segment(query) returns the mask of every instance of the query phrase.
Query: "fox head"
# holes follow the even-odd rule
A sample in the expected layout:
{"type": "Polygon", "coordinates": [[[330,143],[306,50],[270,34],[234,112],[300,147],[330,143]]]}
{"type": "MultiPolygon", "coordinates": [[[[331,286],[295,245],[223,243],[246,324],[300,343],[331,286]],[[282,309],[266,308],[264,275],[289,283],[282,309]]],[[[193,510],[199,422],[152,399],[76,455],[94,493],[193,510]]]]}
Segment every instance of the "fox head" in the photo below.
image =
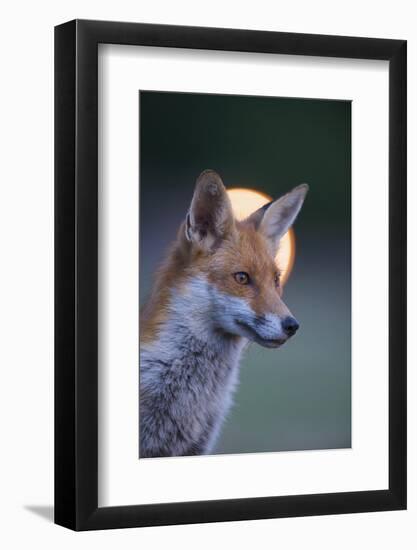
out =
{"type": "Polygon", "coordinates": [[[279,347],[298,330],[299,325],[283,301],[280,274],[275,261],[280,240],[294,222],[301,208],[308,189],[306,184],[300,185],[282,197],[261,208],[243,221],[237,221],[234,217],[230,200],[220,176],[212,170],[206,170],[198,178],[189,211],[182,227],[192,258],[188,275],[199,281],[203,280],[206,288],[204,307],[215,329],[230,335],[242,336],[265,347],[279,347]]]}

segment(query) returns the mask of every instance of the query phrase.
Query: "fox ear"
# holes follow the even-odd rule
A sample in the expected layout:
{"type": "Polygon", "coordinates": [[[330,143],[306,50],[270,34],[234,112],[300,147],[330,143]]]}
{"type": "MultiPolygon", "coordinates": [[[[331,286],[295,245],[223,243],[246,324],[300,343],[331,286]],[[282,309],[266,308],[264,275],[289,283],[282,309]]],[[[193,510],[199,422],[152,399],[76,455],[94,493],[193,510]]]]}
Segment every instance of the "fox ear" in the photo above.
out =
{"type": "Polygon", "coordinates": [[[304,200],[309,188],[307,184],[303,184],[298,186],[277,200],[259,209],[248,218],[248,221],[252,222],[259,231],[263,233],[270,243],[275,254],[278,249],[279,241],[293,224],[303,204],[304,200]]]}
{"type": "Polygon", "coordinates": [[[220,240],[233,230],[234,224],[234,217],[230,200],[220,176],[214,170],[206,170],[198,177],[189,212],[187,215],[185,227],[185,233],[188,240],[207,250],[213,249],[220,240]]]}

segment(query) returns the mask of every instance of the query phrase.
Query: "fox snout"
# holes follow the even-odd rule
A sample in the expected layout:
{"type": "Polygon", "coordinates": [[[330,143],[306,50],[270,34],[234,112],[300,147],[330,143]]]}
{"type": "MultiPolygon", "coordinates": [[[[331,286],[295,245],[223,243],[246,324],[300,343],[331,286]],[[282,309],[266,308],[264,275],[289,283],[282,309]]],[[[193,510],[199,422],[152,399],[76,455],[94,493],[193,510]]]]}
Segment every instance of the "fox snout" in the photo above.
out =
{"type": "Polygon", "coordinates": [[[265,347],[274,348],[279,347],[297,332],[299,324],[295,318],[290,315],[288,315],[282,319],[277,315],[271,314],[267,314],[251,318],[242,319],[237,321],[241,334],[245,336],[249,339],[265,347]]]}

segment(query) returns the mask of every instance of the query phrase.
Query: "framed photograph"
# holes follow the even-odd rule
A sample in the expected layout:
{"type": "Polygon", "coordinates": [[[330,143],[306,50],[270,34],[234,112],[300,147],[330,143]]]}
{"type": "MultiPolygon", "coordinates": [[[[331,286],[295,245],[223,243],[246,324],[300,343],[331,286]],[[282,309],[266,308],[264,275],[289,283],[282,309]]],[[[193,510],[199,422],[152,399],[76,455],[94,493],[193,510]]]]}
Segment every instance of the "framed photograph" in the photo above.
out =
{"type": "Polygon", "coordinates": [[[55,28],[55,245],[56,271],[55,408],[55,523],[76,530],[83,530],[393,510],[406,508],[406,41],[395,40],[76,20],[55,28]]]}

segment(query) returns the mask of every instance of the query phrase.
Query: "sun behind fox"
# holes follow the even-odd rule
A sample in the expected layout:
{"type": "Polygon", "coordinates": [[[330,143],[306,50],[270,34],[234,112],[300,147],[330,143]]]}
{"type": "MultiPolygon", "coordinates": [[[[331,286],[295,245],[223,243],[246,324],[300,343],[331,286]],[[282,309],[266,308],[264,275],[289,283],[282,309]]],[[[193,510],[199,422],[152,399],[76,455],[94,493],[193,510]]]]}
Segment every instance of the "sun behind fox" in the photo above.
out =
{"type": "Polygon", "coordinates": [[[299,325],[282,300],[280,277],[275,261],[280,240],[292,225],[301,208],[308,189],[306,184],[300,185],[279,199],[259,209],[243,221],[236,221],[229,198],[219,174],[207,169],[198,177],[190,208],[167,257],[157,274],[149,299],[141,312],[140,323],[140,457],[155,457],[209,454],[217,439],[224,419],[230,407],[237,382],[240,356],[249,340],[269,348],[278,348],[299,329],[299,325]]]}

